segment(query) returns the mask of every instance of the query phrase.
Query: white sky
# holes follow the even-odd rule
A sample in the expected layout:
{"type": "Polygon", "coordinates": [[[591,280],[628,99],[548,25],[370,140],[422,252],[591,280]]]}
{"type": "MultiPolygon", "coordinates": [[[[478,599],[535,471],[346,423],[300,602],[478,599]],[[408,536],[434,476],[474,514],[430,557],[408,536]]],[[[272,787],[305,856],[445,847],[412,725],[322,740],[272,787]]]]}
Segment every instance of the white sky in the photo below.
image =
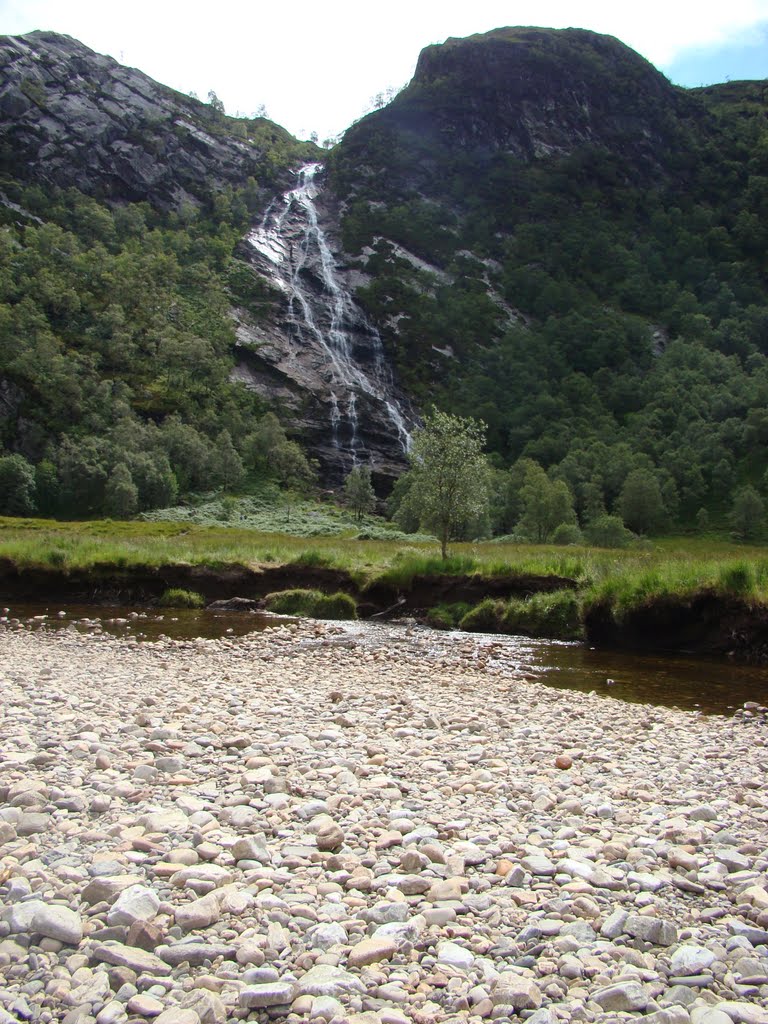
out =
{"type": "MultiPolygon", "coordinates": [[[[196,91],[203,100],[213,88],[229,112],[251,113],[263,102],[271,118],[302,138],[317,130],[321,139],[342,131],[369,106],[370,97],[389,86],[399,87],[411,79],[420,48],[451,36],[463,36],[507,25],[534,25],[587,28],[617,36],[663,70],[687,54],[728,45],[754,46],[760,24],[768,22],[768,0],[569,0],[311,0],[292,0],[284,4],[270,0],[133,0],[127,4],[107,0],[0,0],[0,34],[20,34],[38,28],[66,33],[182,92],[196,91]]],[[[729,66],[730,77],[756,77],[729,66]]]]}

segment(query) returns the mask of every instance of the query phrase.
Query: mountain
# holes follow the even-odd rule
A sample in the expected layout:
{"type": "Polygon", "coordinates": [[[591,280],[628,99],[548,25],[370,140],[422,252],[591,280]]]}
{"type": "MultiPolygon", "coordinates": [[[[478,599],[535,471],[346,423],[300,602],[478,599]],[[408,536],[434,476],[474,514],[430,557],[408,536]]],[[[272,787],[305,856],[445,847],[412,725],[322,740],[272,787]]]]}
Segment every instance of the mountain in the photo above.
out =
{"type": "Polygon", "coordinates": [[[248,122],[226,118],[221,109],[164,87],[139,71],[92,51],[74,38],[38,30],[23,37],[0,37],[0,173],[34,184],[77,189],[95,198],[119,203],[147,201],[155,208],[169,210],[204,203],[211,194],[228,186],[242,188],[251,176],[272,187],[287,181],[286,167],[300,158],[301,148],[288,132],[265,119],[248,122]]]}
{"type": "MultiPolygon", "coordinates": [[[[323,155],[315,144],[300,142],[265,118],[229,118],[214,95],[208,104],[173,91],[66,36],[36,31],[22,38],[0,38],[0,221],[6,225],[3,352],[0,358],[0,441],[35,464],[49,463],[59,491],[88,490],[87,511],[102,508],[107,482],[128,446],[131,476],[177,478],[183,489],[220,481],[220,452],[233,444],[246,470],[256,471],[263,462],[253,425],[271,408],[319,461],[324,483],[338,485],[357,458],[370,463],[379,486],[387,487],[404,466],[407,403],[382,361],[379,337],[345,291],[333,267],[333,224],[320,224],[309,189],[292,201],[300,167],[323,155]],[[273,230],[286,269],[279,275],[248,241],[267,210],[288,213],[273,230]],[[164,440],[163,430],[178,418],[191,433],[186,440],[198,452],[194,467],[179,464],[179,441],[164,440]],[[140,467],[148,449],[156,456],[152,472],[140,467]],[[328,289],[336,292],[338,311],[328,313],[328,289]],[[69,467],[77,448],[75,480],[69,467]]],[[[143,483],[138,506],[154,505],[169,488],[143,483]]],[[[52,507],[64,513],[79,504],[72,496],[52,507]]]]}
{"type": "MultiPolygon", "coordinates": [[[[266,120],[227,117],[214,95],[208,104],[175,92],[65,36],[42,32],[0,41],[0,441],[37,466],[39,505],[70,513],[87,492],[86,511],[98,511],[128,473],[145,508],[166,498],[169,488],[194,489],[264,466],[262,420],[270,408],[320,463],[323,480],[336,485],[355,459],[371,462],[382,489],[403,468],[406,433],[429,404],[484,418],[498,469],[533,458],[571,487],[583,520],[612,505],[634,468],[654,474],[670,517],[689,523],[701,508],[720,513],[742,482],[764,486],[768,432],[768,139],[763,82],[734,82],[699,90],[681,90],[618,40],[579,29],[508,28],[425,48],[411,82],[391,103],[355,123],[329,155],[266,120]]],[[[511,526],[516,510],[512,499],[497,514],[497,528],[511,526]]]]}
{"type": "Polygon", "coordinates": [[[766,246],[768,239],[768,133],[764,111],[766,82],[735,82],[699,90],[677,89],[641,57],[615,39],[582,30],[512,28],[428,47],[421,54],[413,81],[387,106],[352,125],[329,159],[328,182],[339,203],[343,243],[362,284],[356,296],[381,331],[386,350],[413,398],[486,419],[492,446],[506,466],[522,456],[535,459],[569,482],[583,516],[614,503],[629,468],[648,468],[656,474],[671,515],[690,522],[699,508],[723,509],[737,484],[751,481],[762,487],[766,464],[768,313],[766,246]]]}

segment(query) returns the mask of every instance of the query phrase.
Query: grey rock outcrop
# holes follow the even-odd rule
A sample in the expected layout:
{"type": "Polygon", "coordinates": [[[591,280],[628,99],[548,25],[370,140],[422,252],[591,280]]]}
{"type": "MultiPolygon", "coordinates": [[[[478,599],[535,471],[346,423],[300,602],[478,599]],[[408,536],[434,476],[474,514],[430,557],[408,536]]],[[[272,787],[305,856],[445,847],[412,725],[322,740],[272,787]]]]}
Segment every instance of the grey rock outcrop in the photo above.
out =
{"type": "MultiPolygon", "coordinates": [[[[243,185],[258,169],[264,155],[259,147],[222,129],[223,116],[206,104],[161,85],[138,70],[125,67],[110,57],[98,54],[70,36],[38,31],[20,37],[0,36],[0,169],[23,180],[76,188],[92,196],[120,201],[148,201],[161,208],[178,208],[187,202],[195,204],[212,192],[227,185],[243,185]]],[[[275,125],[276,133],[289,134],[275,125]]]]}

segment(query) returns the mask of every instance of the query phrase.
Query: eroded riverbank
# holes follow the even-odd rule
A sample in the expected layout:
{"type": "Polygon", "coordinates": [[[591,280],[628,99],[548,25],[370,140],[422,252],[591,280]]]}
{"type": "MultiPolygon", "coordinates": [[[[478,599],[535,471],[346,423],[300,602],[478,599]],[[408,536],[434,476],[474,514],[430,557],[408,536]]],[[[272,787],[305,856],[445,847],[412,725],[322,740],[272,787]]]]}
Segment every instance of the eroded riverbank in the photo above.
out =
{"type": "Polygon", "coordinates": [[[428,662],[408,643],[360,641],[353,629],[304,623],[236,639],[145,644],[71,632],[0,632],[2,707],[0,807],[2,1005],[11,1018],[105,1024],[154,1019],[164,1024],[253,1020],[356,1019],[374,1024],[509,1019],[614,1021],[626,1014],[659,1024],[768,1022],[768,915],[764,728],[757,719],[715,718],[544,688],[479,655],[474,637],[428,662]]]}

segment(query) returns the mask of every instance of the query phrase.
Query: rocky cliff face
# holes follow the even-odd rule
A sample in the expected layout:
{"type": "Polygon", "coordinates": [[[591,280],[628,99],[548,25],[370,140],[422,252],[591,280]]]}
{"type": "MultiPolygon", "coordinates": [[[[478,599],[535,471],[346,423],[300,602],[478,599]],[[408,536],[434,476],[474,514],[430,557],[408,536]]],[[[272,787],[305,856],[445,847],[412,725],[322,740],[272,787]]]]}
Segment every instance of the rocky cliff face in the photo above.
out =
{"type": "MultiPolygon", "coordinates": [[[[391,195],[399,185],[434,192],[440,168],[458,159],[475,161],[479,168],[502,155],[528,163],[567,156],[587,147],[601,147],[623,158],[627,175],[636,181],[650,174],[666,175],[686,144],[687,121],[701,116],[700,106],[683,90],[675,87],[647,61],[615,38],[580,29],[508,28],[426,47],[420,55],[412,81],[389,106],[364,118],[345,133],[336,170],[347,158],[366,174],[376,169],[370,158],[386,143],[389,169],[394,176],[387,186],[391,195]]],[[[344,175],[340,192],[354,191],[354,184],[344,175]]]]}
{"type": "Polygon", "coordinates": [[[234,376],[276,406],[322,465],[326,482],[338,483],[356,460],[368,462],[379,480],[395,476],[403,468],[407,426],[399,407],[406,404],[394,385],[377,336],[351,298],[339,261],[335,209],[314,205],[320,187],[314,185],[311,201],[295,202],[281,198],[281,190],[295,184],[296,164],[318,151],[313,145],[299,143],[280,127],[262,119],[245,124],[163,86],[68,37],[36,31],[22,38],[0,38],[0,172],[23,182],[73,188],[116,205],[143,200],[162,210],[178,210],[188,204],[209,206],[216,193],[230,186],[235,192],[256,177],[264,205],[278,213],[266,227],[257,224],[235,254],[272,285],[272,311],[256,315],[241,306],[232,309],[238,339],[234,376]],[[260,230],[272,252],[256,241],[260,230]]]}
{"type": "Polygon", "coordinates": [[[677,142],[675,118],[686,109],[685,96],[642,57],[612,37],[577,29],[559,31],[514,27],[428,47],[420,55],[412,84],[403,98],[405,120],[429,132],[445,145],[457,145],[469,151],[508,152],[525,160],[567,154],[584,145],[599,144],[621,151],[629,161],[658,164],[660,152],[677,142]]]}
{"type": "MultiPolygon", "coordinates": [[[[144,74],[96,53],[73,38],[48,32],[34,32],[22,37],[0,37],[0,171],[27,181],[75,188],[97,197],[121,202],[146,200],[156,207],[177,208],[186,202],[195,203],[226,185],[242,186],[250,176],[263,172],[264,148],[250,140],[234,138],[228,120],[206,105],[158,84],[144,74]]],[[[286,131],[265,121],[274,140],[293,141],[286,131]]]]}
{"type": "Polygon", "coordinates": [[[370,464],[375,479],[392,478],[402,470],[415,416],[407,399],[397,387],[378,334],[353,299],[354,273],[345,268],[345,256],[339,247],[337,213],[321,183],[321,165],[312,163],[297,170],[295,186],[270,205],[261,221],[249,234],[240,252],[272,285],[280,297],[273,318],[254,321],[245,310],[238,310],[238,377],[249,386],[291,410],[305,437],[335,483],[358,461],[370,464]]]}

